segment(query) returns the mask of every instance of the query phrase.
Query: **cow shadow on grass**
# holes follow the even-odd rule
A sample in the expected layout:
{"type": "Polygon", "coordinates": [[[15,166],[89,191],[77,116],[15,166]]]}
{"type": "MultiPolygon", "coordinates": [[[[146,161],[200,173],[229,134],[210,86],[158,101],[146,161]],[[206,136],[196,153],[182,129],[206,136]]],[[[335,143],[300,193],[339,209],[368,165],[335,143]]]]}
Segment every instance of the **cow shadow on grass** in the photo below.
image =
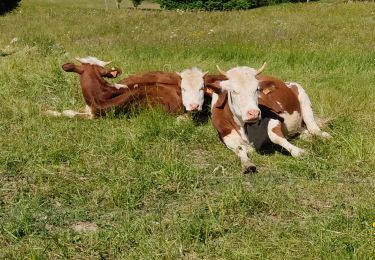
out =
{"type": "Polygon", "coordinates": [[[273,155],[277,153],[279,153],[283,155],[290,156],[290,154],[287,150],[280,146],[272,143],[268,143],[264,145],[261,148],[256,150],[256,152],[262,155],[273,155]]]}
{"type": "Polygon", "coordinates": [[[203,110],[192,114],[191,116],[193,121],[196,126],[207,124],[210,119],[210,111],[207,111],[203,110]]]}
{"type": "MultiPolygon", "coordinates": [[[[276,153],[279,153],[283,155],[290,156],[291,156],[290,152],[281,146],[277,144],[272,143],[269,139],[265,144],[263,144],[260,148],[256,149],[257,152],[262,155],[272,155],[276,153]]],[[[296,139],[300,138],[301,133],[299,133],[292,136],[291,135],[290,139],[296,139]]]]}

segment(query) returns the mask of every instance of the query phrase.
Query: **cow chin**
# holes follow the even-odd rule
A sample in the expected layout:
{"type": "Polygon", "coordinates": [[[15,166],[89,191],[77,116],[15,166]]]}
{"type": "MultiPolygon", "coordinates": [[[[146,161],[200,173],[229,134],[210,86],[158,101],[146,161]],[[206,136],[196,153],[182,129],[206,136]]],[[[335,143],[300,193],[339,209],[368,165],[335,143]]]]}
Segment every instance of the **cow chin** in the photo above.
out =
{"type": "Polygon", "coordinates": [[[247,119],[243,121],[246,123],[252,124],[257,122],[261,119],[260,118],[256,118],[254,119],[247,119]]]}
{"type": "Polygon", "coordinates": [[[202,108],[200,107],[197,109],[188,109],[185,107],[186,112],[190,113],[194,113],[198,112],[202,110],[202,108]]]}

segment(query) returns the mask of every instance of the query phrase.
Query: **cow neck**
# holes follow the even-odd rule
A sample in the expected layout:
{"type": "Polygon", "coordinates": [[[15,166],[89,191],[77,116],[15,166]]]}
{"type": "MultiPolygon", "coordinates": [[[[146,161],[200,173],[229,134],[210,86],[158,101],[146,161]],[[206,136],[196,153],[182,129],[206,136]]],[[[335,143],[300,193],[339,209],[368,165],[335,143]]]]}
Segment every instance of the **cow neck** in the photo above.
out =
{"type": "Polygon", "coordinates": [[[95,73],[89,75],[81,76],[81,86],[83,94],[87,104],[90,106],[100,107],[108,103],[115,97],[121,95],[129,90],[125,88],[123,89],[117,89],[112,85],[100,76],[95,73]]]}

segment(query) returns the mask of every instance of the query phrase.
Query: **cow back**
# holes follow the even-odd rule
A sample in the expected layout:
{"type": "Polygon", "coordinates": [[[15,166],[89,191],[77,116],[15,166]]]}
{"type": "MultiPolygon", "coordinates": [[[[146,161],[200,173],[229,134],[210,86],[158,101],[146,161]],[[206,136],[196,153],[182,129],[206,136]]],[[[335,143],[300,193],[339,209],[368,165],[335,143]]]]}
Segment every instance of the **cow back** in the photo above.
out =
{"type": "Polygon", "coordinates": [[[268,76],[263,76],[263,75],[258,78],[259,82],[260,90],[258,102],[259,102],[259,106],[265,106],[271,109],[274,113],[280,114],[286,112],[292,114],[294,111],[301,112],[300,105],[298,98],[294,92],[282,81],[278,79],[268,76]]]}

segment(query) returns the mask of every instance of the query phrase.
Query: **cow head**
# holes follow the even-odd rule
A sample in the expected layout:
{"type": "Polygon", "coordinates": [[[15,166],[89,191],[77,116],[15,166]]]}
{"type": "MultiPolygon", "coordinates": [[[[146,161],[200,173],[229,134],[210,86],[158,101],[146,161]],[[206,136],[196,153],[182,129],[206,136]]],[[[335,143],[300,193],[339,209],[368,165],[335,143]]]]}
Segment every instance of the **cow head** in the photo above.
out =
{"type": "Polygon", "coordinates": [[[266,64],[264,63],[262,67],[257,70],[246,66],[240,67],[236,67],[227,71],[223,71],[218,67],[221,74],[225,75],[229,79],[219,83],[223,90],[227,90],[228,94],[228,99],[231,110],[235,117],[242,123],[251,122],[255,122],[260,119],[261,114],[258,105],[258,99],[259,83],[256,76],[262,72],[266,64]]]}
{"type": "Polygon", "coordinates": [[[115,78],[121,74],[123,72],[119,69],[113,67],[109,69],[104,67],[107,65],[112,62],[107,62],[101,61],[94,57],[86,57],[84,58],[76,58],[81,64],[77,65],[72,63],[67,63],[62,66],[63,70],[67,72],[74,72],[79,74],[88,73],[94,73],[100,77],[115,78]]]}
{"type": "Polygon", "coordinates": [[[204,77],[207,73],[200,70],[196,68],[190,68],[192,69],[187,69],[181,72],[176,72],[181,78],[181,90],[183,105],[187,111],[202,110],[202,107],[204,99],[204,77]]]}

